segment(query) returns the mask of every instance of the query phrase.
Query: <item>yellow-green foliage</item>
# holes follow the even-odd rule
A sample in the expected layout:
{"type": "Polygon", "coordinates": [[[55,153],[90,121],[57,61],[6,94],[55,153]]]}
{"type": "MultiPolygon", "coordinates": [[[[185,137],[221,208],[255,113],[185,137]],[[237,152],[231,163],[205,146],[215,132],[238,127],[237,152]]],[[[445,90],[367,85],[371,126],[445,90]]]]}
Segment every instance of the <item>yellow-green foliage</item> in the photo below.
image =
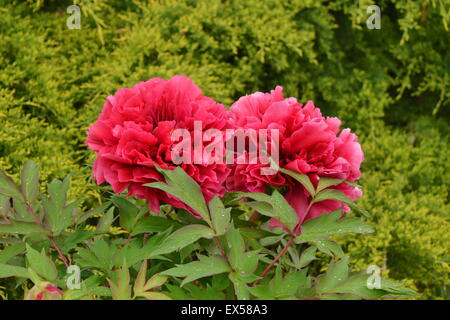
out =
{"type": "Polygon", "coordinates": [[[0,0],[0,167],[15,175],[26,159],[34,159],[42,165],[43,178],[62,177],[69,172],[73,177],[73,193],[102,196],[92,183],[90,167],[94,156],[83,144],[86,129],[97,117],[107,96],[119,88],[158,76],[167,78],[177,73],[189,76],[210,96],[228,106],[242,94],[273,89],[277,85],[284,86],[286,94],[298,97],[301,101],[314,100],[326,115],[339,117],[360,136],[366,156],[362,183],[365,189],[362,205],[372,212],[378,232],[375,236],[346,239],[350,252],[361,267],[385,262],[391,277],[410,280],[428,297],[445,297],[445,287],[448,283],[448,242],[449,183],[448,112],[450,104],[449,30],[450,10],[448,2],[435,0],[415,1],[403,0],[377,1],[382,13],[381,31],[366,28],[367,8],[373,1],[261,0],[113,0],[80,0],[76,1],[36,0],[18,1],[0,0]],[[66,7],[75,3],[82,9],[81,30],[68,30],[66,7]]]}
{"type": "Polygon", "coordinates": [[[446,288],[450,283],[448,278],[450,257],[449,252],[450,241],[449,204],[450,158],[449,138],[436,128],[437,124],[425,117],[418,121],[416,126],[407,132],[393,131],[378,131],[375,137],[362,139],[366,158],[363,168],[364,175],[361,183],[365,192],[361,205],[373,215],[370,219],[376,227],[376,234],[370,236],[346,238],[344,242],[356,263],[362,270],[373,264],[386,268],[389,277],[403,280],[414,279],[416,288],[423,294],[421,298],[446,297],[446,288]]]}

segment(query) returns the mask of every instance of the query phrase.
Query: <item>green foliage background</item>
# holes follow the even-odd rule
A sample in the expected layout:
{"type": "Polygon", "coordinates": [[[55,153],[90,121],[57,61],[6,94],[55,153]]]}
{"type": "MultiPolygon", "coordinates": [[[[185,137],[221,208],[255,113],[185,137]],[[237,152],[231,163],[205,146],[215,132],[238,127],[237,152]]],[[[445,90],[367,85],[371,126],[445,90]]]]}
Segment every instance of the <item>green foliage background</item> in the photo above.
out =
{"type": "Polygon", "coordinates": [[[363,269],[372,264],[382,265],[386,275],[394,279],[405,280],[422,294],[418,298],[447,298],[449,282],[449,216],[450,154],[449,150],[450,66],[449,38],[450,3],[445,0],[405,1],[376,1],[381,8],[381,30],[368,30],[366,9],[373,1],[263,0],[181,0],[119,1],[93,0],[73,1],[82,8],[81,30],[68,30],[66,9],[72,1],[42,0],[12,1],[0,0],[0,167],[15,175],[27,159],[34,159],[40,163],[44,180],[72,174],[74,194],[89,194],[92,199],[85,204],[90,206],[102,200],[101,190],[94,185],[91,176],[92,153],[83,144],[88,126],[95,121],[107,96],[119,88],[157,76],[167,78],[175,74],[183,74],[192,78],[206,94],[228,106],[241,95],[273,89],[275,85],[283,85],[286,95],[298,97],[300,101],[314,100],[326,115],[339,117],[359,135],[366,156],[361,183],[366,195],[358,202],[373,215],[371,219],[377,230],[376,234],[342,239],[357,267],[363,269]]]}

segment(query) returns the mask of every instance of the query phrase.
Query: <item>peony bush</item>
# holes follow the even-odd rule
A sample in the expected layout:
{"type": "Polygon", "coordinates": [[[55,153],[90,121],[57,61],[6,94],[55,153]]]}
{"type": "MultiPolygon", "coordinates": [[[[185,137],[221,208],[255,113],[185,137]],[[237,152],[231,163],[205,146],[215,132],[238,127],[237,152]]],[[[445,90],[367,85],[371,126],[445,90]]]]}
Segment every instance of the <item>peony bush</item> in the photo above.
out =
{"type": "Polygon", "coordinates": [[[178,75],[167,80],[155,78],[118,91],[107,98],[100,116],[87,132],[86,144],[97,154],[93,167],[94,179],[109,197],[101,206],[87,211],[83,210],[83,197],[69,204],[67,195],[71,177],[50,182],[44,192],[40,191],[39,166],[32,160],[23,165],[20,184],[0,170],[0,233],[8,242],[0,254],[0,278],[20,278],[17,283],[25,299],[111,299],[118,300],[141,299],[156,300],[165,299],[371,299],[412,296],[414,292],[393,281],[383,279],[376,269],[354,271],[350,268],[348,256],[332,238],[337,235],[375,232],[360,216],[369,215],[353,202],[363,194],[356,182],[361,177],[360,166],[365,158],[357,137],[348,129],[342,129],[340,119],[324,116],[311,100],[304,105],[293,98],[285,98],[280,85],[269,93],[258,92],[239,98],[228,111],[223,105],[204,95],[199,87],[187,77],[178,75]],[[359,217],[345,217],[353,209],[359,217]]]}

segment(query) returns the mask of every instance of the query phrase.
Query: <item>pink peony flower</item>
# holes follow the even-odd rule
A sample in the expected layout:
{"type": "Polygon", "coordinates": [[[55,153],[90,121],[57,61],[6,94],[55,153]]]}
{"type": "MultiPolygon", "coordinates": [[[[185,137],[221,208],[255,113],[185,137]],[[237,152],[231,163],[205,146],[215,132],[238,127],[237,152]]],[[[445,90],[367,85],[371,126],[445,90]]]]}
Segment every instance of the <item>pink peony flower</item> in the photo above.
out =
{"type": "MultiPolygon", "coordinates": [[[[114,96],[109,96],[98,119],[89,129],[86,144],[98,154],[94,164],[94,178],[99,185],[107,181],[117,194],[128,188],[128,194],[148,199],[150,208],[157,212],[161,201],[177,207],[189,209],[176,198],[160,190],[143,186],[143,184],[165,180],[155,169],[155,164],[165,169],[174,169],[177,165],[172,158],[172,149],[177,142],[172,140],[172,132],[177,129],[186,129],[192,136],[194,132],[194,121],[201,121],[202,130],[214,129],[223,130],[227,124],[225,106],[202,94],[201,90],[187,77],[177,75],[168,80],[154,78],[137,84],[133,87],[119,89],[114,96]]],[[[225,191],[223,184],[230,171],[225,164],[211,164],[203,162],[196,164],[181,164],[181,166],[201,187],[204,197],[208,201],[215,195],[223,195],[225,191]]]]}
{"type": "Polygon", "coordinates": [[[38,283],[29,290],[24,299],[25,300],[62,300],[62,297],[63,293],[61,289],[54,285],[48,282],[40,282],[42,283],[38,283]]]}
{"type": "MultiPolygon", "coordinates": [[[[320,177],[329,177],[343,179],[353,182],[360,178],[360,165],[363,160],[363,153],[356,135],[352,134],[349,129],[340,130],[341,121],[336,118],[323,117],[319,109],[310,101],[303,105],[297,102],[295,98],[283,98],[282,87],[278,86],[269,93],[258,92],[242,97],[231,106],[229,120],[230,127],[248,129],[277,129],[279,133],[279,166],[309,176],[316,187],[320,177]]],[[[279,172],[270,176],[260,174],[260,167],[268,167],[267,164],[258,163],[249,165],[235,164],[230,166],[232,171],[225,183],[229,191],[264,192],[267,184],[288,187],[287,200],[297,211],[300,224],[325,212],[328,213],[342,207],[344,212],[349,211],[349,207],[337,201],[327,200],[314,204],[307,214],[306,209],[310,199],[308,192],[291,178],[279,172]]],[[[354,199],[361,196],[361,191],[357,188],[342,183],[334,187],[354,199]]],[[[277,220],[271,220],[271,227],[282,226],[277,220]]]]}

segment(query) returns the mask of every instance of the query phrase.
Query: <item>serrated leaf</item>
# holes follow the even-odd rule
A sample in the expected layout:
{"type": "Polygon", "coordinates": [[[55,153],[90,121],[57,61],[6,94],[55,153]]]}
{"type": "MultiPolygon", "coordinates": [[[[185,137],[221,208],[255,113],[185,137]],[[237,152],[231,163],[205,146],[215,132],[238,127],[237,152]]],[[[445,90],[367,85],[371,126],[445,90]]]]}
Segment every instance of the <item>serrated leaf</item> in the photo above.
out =
{"type": "Polygon", "coordinates": [[[64,240],[60,248],[63,254],[67,254],[70,250],[76,248],[78,244],[92,237],[97,234],[95,231],[79,229],[74,232],[69,234],[64,240]]]}
{"type": "Polygon", "coordinates": [[[32,204],[36,199],[39,193],[39,168],[34,161],[30,160],[24,166],[21,173],[21,189],[23,194],[28,202],[28,203],[32,204]]]}
{"type": "Polygon", "coordinates": [[[26,247],[27,252],[26,255],[27,260],[32,270],[34,270],[38,275],[51,282],[54,282],[57,278],[58,274],[55,265],[51,259],[45,255],[44,251],[39,252],[27,244],[26,247]]]}
{"type": "Polygon", "coordinates": [[[104,267],[103,262],[99,261],[99,260],[96,255],[89,250],[88,250],[84,248],[77,248],[78,257],[77,262],[81,267],[95,267],[101,269],[105,268],[104,267]]]}
{"type": "Polygon", "coordinates": [[[307,221],[301,228],[301,235],[296,238],[298,242],[304,242],[323,239],[331,235],[337,234],[350,233],[352,232],[357,233],[370,233],[374,231],[373,227],[366,223],[361,218],[351,217],[347,217],[341,218],[340,209],[328,214],[323,214],[316,218],[307,221]]]}
{"type": "Polygon", "coordinates": [[[62,181],[55,179],[48,186],[48,193],[49,197],[44,197],[42,201],[45,217],[46,224],[49,226],[54,235],[58,235],[67,227],[74,222],[75,218],[72,214],[76,208],[82,201],[81,199],[68,205],[66,205],[67,192],[70,184],[70,176],[68,176],[62,181]]]}
{"type": "Polygon", "coordinates": [[[107,241],[103,238],[97,238],[93,243],[89,245],[89,248],[92,253],[96,256],[103,267],[104,270],[109,270],[111,265],[112,265],[112,260],[115,253],[116,253],[115,246],[110,246],[107,241]]]}
{"type": "Polygon", "coordinates": [[[173,170],[165,170],[157,166],[154,167],[165,177],[166,183],[156,182],[143,185],[162,190],[174,196],[198,213],[209,225],[211,221],[206,203],[200,188],[198,184],[180,167],[178,167],[173,170]]]}
{"type": "Polygon", "coordinates": [[[199,255],[199,261],[195,261],[187,264],[177,266],[161,273],[161,274],[170,276],[179,277],[186,277],[181,284],[182,286],[188,283],[197,279],[231,271],[230,267],[227,262],[223,257],[219,256],[208,256],[199,255]]]}
{"type": "Polygon", "coordinates": [[[222,202],[218,196],[214,196],[212,200],[208,204],[209,209],[211,216],[212,226],[217,236],[220,236],[225,234],[230,225],[230,216],[231,208],[225,208],[222,202]]]}
{"type": "Polygon", "coordinates": [[[166,238],[150,255],[152,257],[159,255],[167,254],[180,249],[196,241],[201,238],[213,238],[214,234],[213,230],[203,225],[189,225],[179,229],[166,238]]]}
{"type": "Polygon", "coordinates": [[[0,194],[2,194],[9,197],[17,199],[24,202],[25,200],[24,196],[19,188],[12,178],[5,174],[4,170],[0,170],[0,194]]]}

